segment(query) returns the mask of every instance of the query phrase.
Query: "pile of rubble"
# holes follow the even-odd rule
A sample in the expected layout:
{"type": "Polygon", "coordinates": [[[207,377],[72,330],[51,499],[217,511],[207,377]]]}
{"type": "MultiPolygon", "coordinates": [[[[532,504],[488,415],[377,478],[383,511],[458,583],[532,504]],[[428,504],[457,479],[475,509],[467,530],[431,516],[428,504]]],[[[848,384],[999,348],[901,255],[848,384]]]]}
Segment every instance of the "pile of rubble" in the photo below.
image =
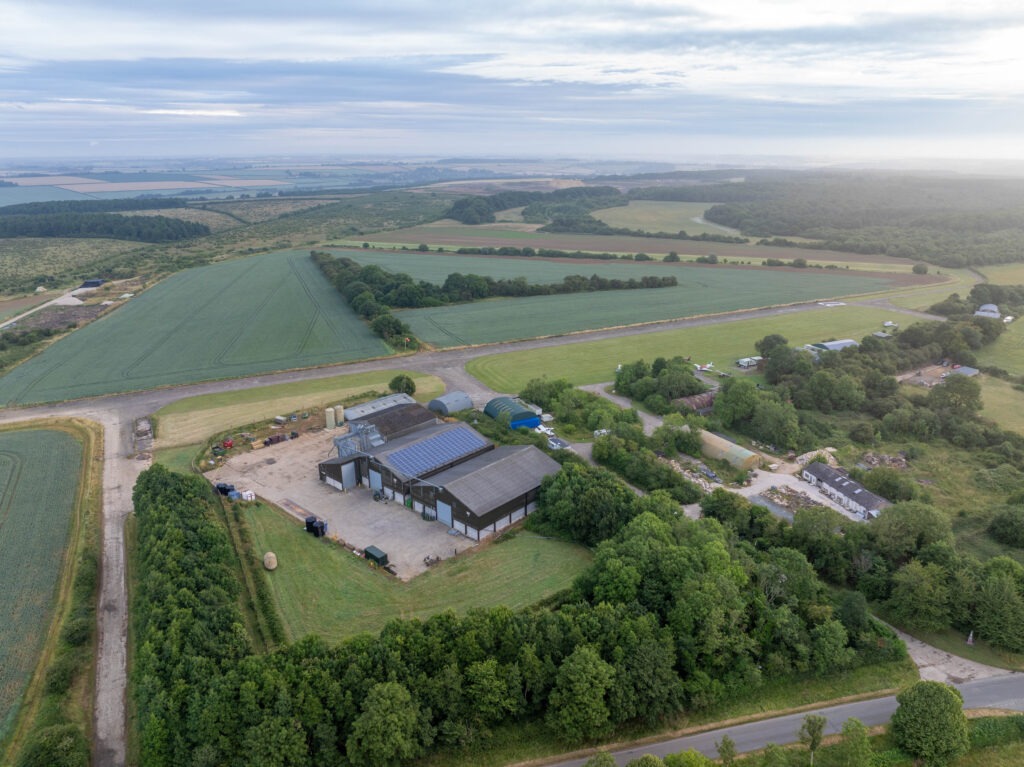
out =
{"type": "Polygon", "coordinates": [[[878,454],[871,452],[866,452],[860,460],[859,464],[867,468],[885,467],[903,470],[908,469],[908,461],[905,454],[901,453],[896,455],[878,454]]]}
{"type": "Polygon", "coordinates": [[[766,498],[776,504],[789,510],[794,511],[804,508],[821,505],[820,502],[816,501],[805,493],[788,486],[783,485],[781,486],[773,486],[761,494],[766,498]]]}

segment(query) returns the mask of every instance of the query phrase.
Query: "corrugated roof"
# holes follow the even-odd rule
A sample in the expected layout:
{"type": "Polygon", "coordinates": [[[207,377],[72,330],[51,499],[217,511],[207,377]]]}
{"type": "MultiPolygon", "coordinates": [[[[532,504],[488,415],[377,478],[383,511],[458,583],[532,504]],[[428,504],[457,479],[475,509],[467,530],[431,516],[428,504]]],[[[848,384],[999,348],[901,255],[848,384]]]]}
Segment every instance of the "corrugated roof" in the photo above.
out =
{"type": "Polygon", "coordinates": [[[415,400],[410,395],[402,393],[396,393],[364,403],[347,407],[344,410],[345,417],[349,420],[356,420],[364,417],[369,414],[381,411],[399,404],[415,404],[415,400]]]}
{"type": "Polygon", "coordinates": [[[538,486],[544,477],[556,473],[561,469],[559,464],[533,445],[520,446],[501,446],[436,475],[431,479],[431,483],[443,487],[478,516],[482,516],[511,500],[525,494],[538,486]]]}
{"type": "Polygon", "coordinates": [[[493,418],[497,418],[501,413],[508,413],[511,417],[513,423],[521,418],[531,418],[536,417],[536,413],[526,407],[521,403],[510,397],[498,397],[489,401],[485,407],[484,412],[493,418]]]}
{"type": "Polygon", "coordinates": [[[816,460],[805,467],[805,471],[818,479],[822,483],[831,487],[845,496],[855,501],[869,510],[879,509],[889,505],[888,501],[866,489],[862,485],[830,466],[816,460]]]}
{"type": "Polygon", "coordinates": [[[431,400],[427,407],[431,410],[445,414],[458,412],[472,408],[472,401],[468,394],[462,391],[452,391],[431,400]]]}
{"type": "Polygon", "coordinates": [[[413,402],[396,404],[384,409],[358,417],[349,417],[350,421],[356,420],[362,423],[373,424],[385,439],[395,436],[405,434],[424,425],[436,423],[437,419],[433,413],[417,403],[413,402]]]}

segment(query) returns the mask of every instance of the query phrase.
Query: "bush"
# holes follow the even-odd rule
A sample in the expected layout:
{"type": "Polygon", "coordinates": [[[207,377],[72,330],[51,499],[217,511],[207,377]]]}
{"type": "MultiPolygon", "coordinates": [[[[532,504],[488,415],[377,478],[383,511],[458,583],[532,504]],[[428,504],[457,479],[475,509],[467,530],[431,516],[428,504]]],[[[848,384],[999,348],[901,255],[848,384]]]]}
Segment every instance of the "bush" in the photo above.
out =
{"type": "Polygon", "coordinates": [[[998,512],[994,517],[988,528],[989,534],[996,540],[1004,544],[1024,549],[1024,506],[1009,506],[998,512]]]}
{"type": "Polygon", "coordinates": [[[43,729],[29,741],[17,763],[17,767],[88,767],[90,758],[90,748],[86,737],[76,725],[64,724],[43,729]]]}
{"type": "Polygon", "coordinates": [[[74,653],[63,653],[53,661],[47,672],[46,681],[46,693],[51,694],[59,694],[67,691],[71,686],[79,667],[78,659],[74,653]]]}
{"type": "Polygon", "coordinates": [[[73,647],[79,647],[85,645],[91,637],[92,631],[92,621],[83,617],[77,617],[69,620],[62,630],[62,640],[67,644],[73,647]]]}

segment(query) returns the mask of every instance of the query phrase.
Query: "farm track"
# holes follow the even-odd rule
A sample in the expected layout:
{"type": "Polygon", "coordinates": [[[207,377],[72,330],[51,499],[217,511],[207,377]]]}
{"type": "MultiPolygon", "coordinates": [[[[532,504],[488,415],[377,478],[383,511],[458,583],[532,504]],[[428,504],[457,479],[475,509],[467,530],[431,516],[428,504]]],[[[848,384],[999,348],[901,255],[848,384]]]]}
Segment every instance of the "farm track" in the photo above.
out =
{"type": "MultiPolygon", "coordinates": [[[[124,537],[125,522],[132,512],[131,492],[139,473],[150,465],[150,458],[136,458],[133,430],[134,421],[182,398],[205,394],[238,391],[274,384],[354,373],[409,368],[437,376],[456,389],[473,380],[465,371],[465,363],[477,357],[505,352],[536,349],[803,312],[820,308],[816,302],[788,306],[740,311],[727,314],[576,333],[569,335],[427,352],[331,366],[97,397],[59,404],[0,410],[0,422],[30,421],[42,417],[79,417],[100,423],[104,430],[103,510],[102,519],[102,564],[97,661],[94,762],[105,767],[123,767],[126,763],[126,707],[128,607],[124,537]]],[[[893,311],[914,315],[918,313],[894,307],[893,311]]]]}

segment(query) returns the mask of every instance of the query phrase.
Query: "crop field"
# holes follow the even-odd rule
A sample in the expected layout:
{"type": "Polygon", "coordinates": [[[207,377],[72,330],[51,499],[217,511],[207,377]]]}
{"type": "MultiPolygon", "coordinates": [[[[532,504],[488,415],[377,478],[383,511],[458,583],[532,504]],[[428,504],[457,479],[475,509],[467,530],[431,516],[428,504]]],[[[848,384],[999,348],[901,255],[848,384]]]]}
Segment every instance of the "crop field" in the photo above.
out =
{"type": "Polygon", "coordinates": [[[0,622],[0,742],[6,736],[14,720],[23,691],[38,662],[50,623],[77,496],[82,450],[80,443],[66,433],[48,430],[0,431],[0,615],[4,616],[0,622]]]}
{"type": "Polygon", "coordinates": [[[370,391],[388,392],[388,383],[395,375],[406,374],[412,378],[416,386],[416,398],[424,403],[443,393],[446,387],[438,377],[405,370],[390,370],[307,380],[243,390],[204,395],[182,399],[157,411],[157,444],[161,448],[192,445],[218,433],[283,414],[341,403],[350,397],[370,391]]]}
{"type": "Polygon", "coordinates": [[[274,550],[280,563],[276,571],[266,574],[279,612],[290,636],[296,638],[316,633],[332,643],[362,632],[378,632],[391,618],[424,619],[449,608],[461,613],[471,608],[502,605],[520,609],[570,585],[573,579],[589,565],[592,554],[582,547],[521,532],[511,539],[497,544],[491,543],[435,566],[406,584],[371,568],[367,563],[338,546],[311,538],[298,523],[277,510],[259,503],[246,507],[246,518],[257,554],[274,550]]]}
{"type": "Polygon", "coordinates": [[[290,251],[224,262],[178,273],[126,303],[116,311],[62,339],[0,379],[0,404],[54,401],[341,362],[388,354],[388,349],[347,306],[305,252],[290,251]]]}
{"type": "Polygon", "coordinates": [[[659,356],[691,356],[696,363],[716,362],[716,369],[736,373],[735,360],[755,353],[753,343],[768,334],[779,333],[796,345],[834,338],[850,337],[858,339],[880,328],[883,321],[900,316],[875,307],[844,306],[812,310],[763,318],[724,322],[695,327],[486,356],[471,360],[466,367],[468,372],[496,391],[518,393],[530,379],[539,377],[566,378],[576,386],[613,380],[616,365],[641,358],[652,360],[659,356]]]}
{"type": "Polygon", "coordinates": [[[628,205],[593,211],[591,215],[611,226],[651,232],[661,232],[674,233],[684,229],[689,235],[712,234],[723,234],[739,236],[740,231],[702,221],[703,213],[715,203],[700,203],[633,200],[628,205]]]}
{"type": "Polygon", "coordinates": [[[979,267],[975,270],[980,272],[989,282],[1000,285],[1024,285],[1024,263],[1014,263],[979,267]]]}
{"type": "Polygon", "coordinates": [[[843,267],[910,273],[914,262],[908,259],[799,248],[772,247],[687,240],[638,237],[539,232],[521,224],[464,225],[448,219],[409,228],[382,232],[361,239],[385,246],[427,244],[434,248],[441,246],[454,248],[471,246],[490,247],[512,246],[518,247],[550,248],[570,251],[628,253],[642,252],[653,255],[662,255],[674,251],[681,255],[699,256],[713,254],[720,258],[757,264],[768,258],[787,260],[803,258],[812,263],[833,264],[843,267]]]}
{"type": "Polygon", "coordinates": [[[395,313],[420,339],[439,347],[489,343],[726,312],[759,307],[824,299],[883,290],[891,283],[877,275],[800,270],[796,271],[751,270],[685,267],[675,268],[680,284],[672,288],[614,291],[490,300],[442,307],[405,310],[395,313]]]}
{"type": "Polygon", "coordinates": [[[44,238],[0,238],[0,293],[12,286],[17,290],[22,291],[33,288],[37,282],[19,287],[23,283],[32,281],[39,277],[52,276],[61,281],[61,274],[140,248],[140,243],[100,239],[44,238]]]}
{"type": "Polygon", "coordinates": [[[1024,322],[1019,319],[1010,324],[999,338],[994,343],[984,347],[977,352],[978,363],[982,366],[996,366],[1017,375],[1024,375],[1024,322]]]}

